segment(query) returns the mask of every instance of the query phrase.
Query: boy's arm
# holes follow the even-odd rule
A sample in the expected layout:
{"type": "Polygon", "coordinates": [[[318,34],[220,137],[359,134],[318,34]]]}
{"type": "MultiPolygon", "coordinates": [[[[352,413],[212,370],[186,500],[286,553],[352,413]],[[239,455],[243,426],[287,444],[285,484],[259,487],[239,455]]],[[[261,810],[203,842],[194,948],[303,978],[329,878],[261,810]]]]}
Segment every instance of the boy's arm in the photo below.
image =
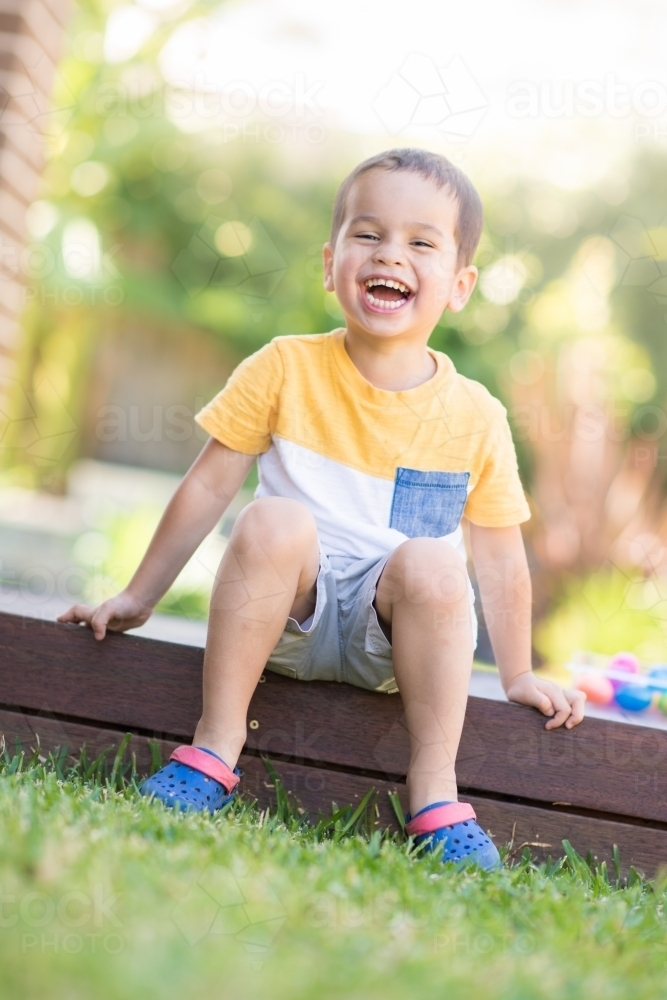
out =
{"type": "Polygon", "coordinates": [[[472,552],[486,623],[504,690],[509,700],[535,707],[550,718],[545,727],[551,729],[563,725],[570,729],[583,720],[585,695],[573,689],[565,689],[552,682],[537,678],[532,672],[531,639],[532,588],[525,550],[519,526],[500,528],[484,527],[470,523],[470,532],[472,552]]]}
{"type": "Polygon", "coordinates": [[[137,627],[147,620],[160,599],[172,584],[185,564],[208,533],[213,529],[227,507],[241,487],[256,456],[234,451],[212,438],[206,444],[171,498],[139,567],[124,590],[95,609],[78,604],[57,619],[62,622],[84,623],[91,627],[97,639],[103,639],[107,629],[121,631],[137,627]]]}

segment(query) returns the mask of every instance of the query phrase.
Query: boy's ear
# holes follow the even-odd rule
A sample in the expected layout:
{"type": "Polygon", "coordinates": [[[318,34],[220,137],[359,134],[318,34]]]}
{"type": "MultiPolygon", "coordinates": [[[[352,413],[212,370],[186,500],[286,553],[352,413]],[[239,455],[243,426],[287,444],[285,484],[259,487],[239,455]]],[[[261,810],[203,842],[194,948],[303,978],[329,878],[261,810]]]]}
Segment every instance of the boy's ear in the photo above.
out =
{"type": "Polygon", "coordinates": [[[478,274],[478,270],[474,265],[469,265],[459,271],[455,278],[447,308],[453,312],[459,312],[465,307],[473,291],[477,281],[478,274]]]}
{"type": "Polygon", "coordinates": [[[323,245],[323,281],[325,290],[329,292],[334,292],[333,273],[333,246],[328,242],[323,245]]]}

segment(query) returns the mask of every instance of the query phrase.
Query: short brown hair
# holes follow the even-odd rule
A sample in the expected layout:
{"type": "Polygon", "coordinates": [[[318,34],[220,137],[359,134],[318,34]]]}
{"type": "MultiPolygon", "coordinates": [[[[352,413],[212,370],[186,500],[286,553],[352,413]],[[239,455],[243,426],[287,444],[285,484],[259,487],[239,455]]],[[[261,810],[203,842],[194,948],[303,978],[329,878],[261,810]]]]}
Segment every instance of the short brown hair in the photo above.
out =
{"type": "Polygon", "coordinates": [[[373,169],[414,172],[434,182],[438,188],[447,186],[458,204],[458,217],[455,232],[458,250],[457,262],[461,266],[467,266],[472,260],[480,238],[483,226],[483,207],[478,193],[470,180],[462,171],[443,156],[419,148],[396,148],[376,155],[362,162],[347,176],[338,189],[333,208],[331,234],[330,241],[334,244],[344,219],[348,195],[353,184],[360,176],[373,169]]]}

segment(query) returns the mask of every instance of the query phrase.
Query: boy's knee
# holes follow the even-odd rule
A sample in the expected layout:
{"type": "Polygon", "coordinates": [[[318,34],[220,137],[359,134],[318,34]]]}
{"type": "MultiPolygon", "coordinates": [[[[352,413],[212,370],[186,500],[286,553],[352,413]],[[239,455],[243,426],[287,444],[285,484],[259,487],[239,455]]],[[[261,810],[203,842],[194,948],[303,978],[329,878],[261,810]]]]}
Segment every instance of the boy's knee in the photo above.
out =
{"type": "Polygon", "coordinates": [[[464,561],[456,549],[448,542],[443,539],[427,537],[419,537],[409,539],[399,545],[394,551],[391,558],[394,563],[405,571],[414,566],[418,566],[426,570],[438,571],[444,569],[450,569],[455,572],[466,574],[466,567],[464,561]]]}
{"type": "Polygon", "coordinates": [[[295,546],[317,544],[317,529],[315,520],[308,508],[297,500],[281,497],[263,497],[253,501],[244,508],[236,519],[231,538],[232,543],[259,543],[263,548],[294,549],[295,546]]]}
{"type": "Polygon", "coordinates": [[[407,600],[420,603],[430,601],[436,604],[451,604],[468,600],[469,584],[465,562],[453,546],[443,539],[423,537],[410,539],[400,545],[393,553],[388,568],[390,575],[402,583],[402,592],[407,600]]]}

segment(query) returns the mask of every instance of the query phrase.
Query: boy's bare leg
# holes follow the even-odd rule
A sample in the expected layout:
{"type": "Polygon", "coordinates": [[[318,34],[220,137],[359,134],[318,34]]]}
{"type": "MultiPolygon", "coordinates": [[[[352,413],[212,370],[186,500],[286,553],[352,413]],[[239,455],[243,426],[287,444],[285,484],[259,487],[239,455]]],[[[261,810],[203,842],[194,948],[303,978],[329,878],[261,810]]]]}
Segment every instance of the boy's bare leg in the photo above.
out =
{"type": "Polygon", "coordinates": [[[246,739],[247,708],[260,676],[290,617],[302,622],[313,612],[319,566],[319,549],[315,520],[306,507],[297,501],[288,498],[268,497],[253,501],[238,517],[217,574],[211,600],[203,682],[203,712],[195,733],[194,744],[215,751],[231,768],[235,766],[246,739]]]}
{"type": "Polygon", "coordinates": [[[455,762],[464,720],[473,655],[471,614],[465,564],[452,546],[440,539],[416,538],[403,543],[390,556],[378,584],[375,603],[379,616],[391,625],[394,673],[404,706],[411,749],[407,785],[411,815],[437,801],[455,801],[457,797],[455,762]]]}

